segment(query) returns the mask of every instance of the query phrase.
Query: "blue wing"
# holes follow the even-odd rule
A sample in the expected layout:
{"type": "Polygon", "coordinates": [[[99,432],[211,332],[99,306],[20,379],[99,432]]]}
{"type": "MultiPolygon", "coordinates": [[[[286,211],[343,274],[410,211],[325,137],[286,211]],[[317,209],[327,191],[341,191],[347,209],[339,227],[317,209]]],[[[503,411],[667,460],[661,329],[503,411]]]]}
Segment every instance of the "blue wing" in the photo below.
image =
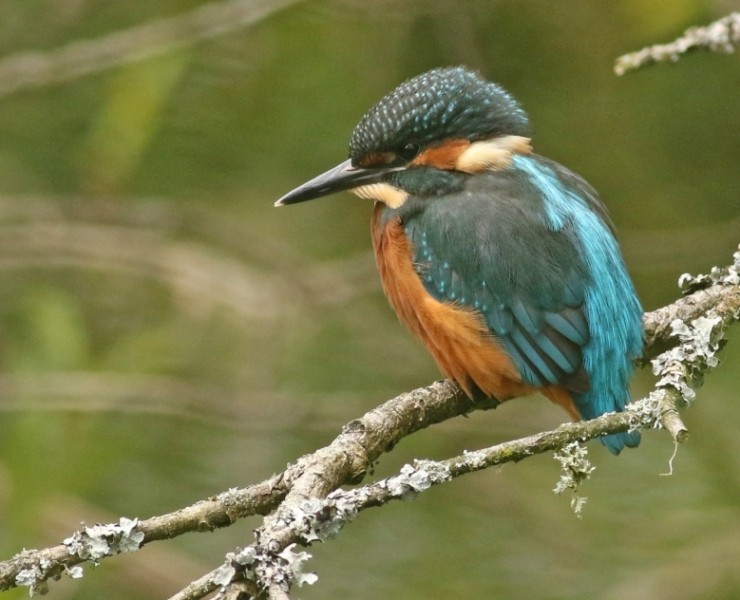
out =
{"type": "MultiPolygon", "coordinates": [[[[623,409],[628,397],[627,387],[632,368],[631,358],[641,353],[641,311],[605,212],[589,184],[558,165],[537,157],[516,157],[510,170],[471,177],[463,191],[440,198],[415,199],[402,214],[405,230],[413,245],[415,267],[427,291],[438,300],[458,303],[481,312],[490,330],[511,357],[525,382],[540,387],[559,383],[571,391],[583,418],[592,418],[606,412],[623,409]]],[[[634,433],[606,437],[605,442],[613,451],[638,442],[634,433]]]]}
{"type": "Polygon", "coordinates": [[[574,391],[584,392],[589,389],[588,377],[584,369],[583,349],[591,337],[585,309],[585,297],[589,276],[585,263],[567,230],[556,232],[549,230],[536,201],[527,206],[503,193],[492,195],[488,184],[484,193],[475,190],[437,202],[431,202],[425,209],[404,221],[406,234],[413,244],[415,267],[429,294],[441,301],[454,302],[479,311],[491,331],[513,360],[525,382],[538,387],[560,384],[574,391]]]}

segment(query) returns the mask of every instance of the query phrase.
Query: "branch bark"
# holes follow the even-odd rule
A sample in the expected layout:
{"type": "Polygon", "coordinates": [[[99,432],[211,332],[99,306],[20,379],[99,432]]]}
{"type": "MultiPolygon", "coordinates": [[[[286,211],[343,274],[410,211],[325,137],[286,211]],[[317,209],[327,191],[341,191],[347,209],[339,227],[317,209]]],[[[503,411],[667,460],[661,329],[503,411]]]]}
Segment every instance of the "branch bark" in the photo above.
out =
{"type": "Polygon", "coordinates": [[[686,30],[682,36],[667,44],[653,45],[634,52],[623,55],[616,60],[614,70],[617,75],[622,75],[626,73],[657,62],[677,62],[682,55],[692,50],[701,49],[724,53],[732,53],[740,41],[740,13],[734,12],[704,27],[693,27],[686,30]]]}
{"type": "Polygon", "coordinates": [[[653,369],[660,378],[656,390],[647,397],[630,405],[625,413],[612,413],[587,422],[564,424],[556,429],[438,462],[418,461],[394,477],[346,492],[339,490],[340,485],[361,482],[371,465],[401,439],[431,425],[476,410],[495,408],[495,401],[472,402],[453,384],[446,380],[398,396],[344,426],[341,433],[328,446],[301,458],[281,473],[248,488],[233,489],[180,510],[141,521],[123,519],[117,524],[81,528],[59,545],[41,550],[27,550],[0,564],[0,590],[22,585],[41,592],[47,581],[64,573],[80,577],[82,561],[98,562],[117,553],[133,551],[150,542],[175,537],[187,532],[210,531],[254,514],[267,515],[252,545],[228,555],[224,564],[183,589],[172,600],[199,599],[218,589],[235,597],[240,593],[258,597],[262,593],[275,598],[285,598],[294,583],[311,582],[313,577],[301,569],[309,554],[294,551],[294,547],[333,536],[361,510],[412,494],[475,470],[557,449],[606,434],[630,430],[664,427],[678,443],[689,436],[677,409],[691,400],[705,373],[717,365],[716,355],[724,330],[740,318],[740,249],[729,268],[713,270],[709,276],[681,277],[686,295],[672,304],[644,315],[646,349],[643,364],[653,357],[653,369]]]}

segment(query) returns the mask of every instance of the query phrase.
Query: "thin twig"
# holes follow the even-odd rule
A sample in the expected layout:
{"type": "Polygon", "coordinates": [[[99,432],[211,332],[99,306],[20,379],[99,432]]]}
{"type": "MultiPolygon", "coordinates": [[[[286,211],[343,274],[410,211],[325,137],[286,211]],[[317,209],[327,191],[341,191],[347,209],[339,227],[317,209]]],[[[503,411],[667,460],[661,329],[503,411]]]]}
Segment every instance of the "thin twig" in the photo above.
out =
{"type": "Polygon", "coordinates": [[[732,53],[740,40],[740,13],[736,12],[728,15],[704,27],[693,27],[686,30],[683,35],[672,42],[667,44],[655,45],[619,57],[616,61],[614,69],[617,75],[622,75],[628,72],[656,62],[676,62],[684,54],[691,50],[702,49],[723,53],[732,53]]]}
{"type": "Polygon", "coordinates": [[[666,429],[676,443],[683,443],[687,441],[689,437],[689,433],[688,429],[682,420],[679,412],[678,407],[682,400],[680,393],[674,389],[659,390],[660,396],[659,404],[660,408],[661,423],[664,429],[666,429]]]}

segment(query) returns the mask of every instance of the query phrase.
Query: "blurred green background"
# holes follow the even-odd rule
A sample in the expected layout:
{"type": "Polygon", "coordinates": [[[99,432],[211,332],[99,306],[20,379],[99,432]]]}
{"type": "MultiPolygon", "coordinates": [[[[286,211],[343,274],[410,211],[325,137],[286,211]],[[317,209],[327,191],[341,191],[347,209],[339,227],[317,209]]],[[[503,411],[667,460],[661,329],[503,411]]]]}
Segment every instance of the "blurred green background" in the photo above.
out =
{"type": "MultiPolygon", "coordinates": [[[[198,23],[171,44],[160,33],[204,18],[197,0],[0,0],[0,550],[3,555],[57,543],[80,524],[164,513],[234,486],[256,483],[333,438],[343,424],[388,398],[439,377],[430,357],[406,333],[384,300],[375,274],[368,233],[369,203],[345,194],[277,211],[271,203],[290,188],[344,159],[351,129],[369,106],[404,79],[436,65],[467,64],[502,84],[520,100],[533,120],[535,149],[581,173],[599,190],[617,223],[627,261],[647,310],[674,300],[678,275],[727,264],[739,240],[740,58],[699,53],[617,79],[611,68],[619,54],[675,38],[689,25],[707,23],[740,6],[728,0],[437,1],[347,0],[265,3],[254,24],[241,23],[226,10],[247,3],[213,3],[211,29],[197,41],[198,23]]],[[[590,444],[597,471],[581,492],[590,498],[582,520],[575,519],[567,499],[552,495],[559,468],[549,455],[476,474],[428,492],[412,504],[399,503],[365,513],[333,542],[310,549],[320,582],[295,594],[306,600],[324,598],[732,599],[740,597],[740,402],[740,336],[736,330],[718,368],[685,418],[693,437],[678,453],[673,477],[662,477],[674,447],[665,433],[646,434],[641,448],[613,459],[599,444],[590,444]]],[[[164,598],[220,563],[227,551],[251,541],[257,518],[211,534],[193,534],[87,568],[83,579],[52,584],[52,598],[164,598]]],[[[416,457],[441,458],[558,425],[566,415],[540,397],[435,427],[401,443],[376,469],[380,478],[416,457]]],[[[650,389],[651,377],[643,372],[635,380],[636,396],[650,389]]]]}

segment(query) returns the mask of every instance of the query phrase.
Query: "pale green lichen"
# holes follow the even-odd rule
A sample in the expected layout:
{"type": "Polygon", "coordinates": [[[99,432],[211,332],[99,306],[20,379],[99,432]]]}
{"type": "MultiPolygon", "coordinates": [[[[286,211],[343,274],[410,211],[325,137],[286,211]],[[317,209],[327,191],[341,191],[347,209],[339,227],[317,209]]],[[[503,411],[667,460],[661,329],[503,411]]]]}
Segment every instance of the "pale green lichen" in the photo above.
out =
{"type": "Polygon", "coordinates": [[[318,580],[318,576],[312,572],[304,572],[304,564],[313,556],[305,551],[293,551],[297,544],[292,544],[288,546],[278,555],[285,563],[284,567],[288,568],[292,580],[300,587],[304,585],[313,585],[318,580]]]}
{"type": "Polygon", "coordinates": [[[295,552],[296,544],[291,544],[278,553],[267,552],[261,547],[250,546],[227,554],[224,564],[213,572],[211,581],[220,587],[222,595],[229,584],[236,580],[238,574],[241,579],[254,581],[259,580],[265,585],[276,584],[287,591],[293,582],[300,587],[304,585],[311,585],[319,579],[315,573],[304,571],[304,565],[312,556],[305,551],[295,552]]]}
{"type": "Polygon", "coordinates": [[[695,389],[701,386],[704,372],[717,366],[719,362],[717,355],[723,336],[720,317],[710,311],[708,315],[699,317],[688,324],[678,318],[671,323],[672,335],[679,339],[679,345],[663,353],[652,361],[653,373],[659,378],[656,388],[672,388],[678,391],[686,402],[690,403],[695,397],[695,389]]]}
{"type": "Polygon", "coordinates": [[[82,559],[97,562],[103,557],[137,550],[141,545],[144,539],[144,533],[137,530],[138,520],[122,517],[117,524],[96,525],[84,528],[63,541],[71,555],[75,555],[82,559]]]}
{"type": "Polygon", "coordinates": [[[733,264],[724,268],[713,267],[709,274],[701,274],[694,276],[685,272],[679,277],[678,284],[684,294],[688,294],[701,289],[704,289],[712,285],[740,285],[740,247],[733,255],[733,264]]]}
{"type": "Polygon", "coordinates": [[[554,453],[554,457],[561,465],[561,476],[553,491],[559,495],[567,491],[571,491],[571,507],[578,518],[582,517],[583,507],[587,501],[587,497],[581,496],[578,492],[580,485],[589,479],[596,467],[591,464],[588,458],[588,452],[586,447],[578,442],[571,442],[554,453]]]}

